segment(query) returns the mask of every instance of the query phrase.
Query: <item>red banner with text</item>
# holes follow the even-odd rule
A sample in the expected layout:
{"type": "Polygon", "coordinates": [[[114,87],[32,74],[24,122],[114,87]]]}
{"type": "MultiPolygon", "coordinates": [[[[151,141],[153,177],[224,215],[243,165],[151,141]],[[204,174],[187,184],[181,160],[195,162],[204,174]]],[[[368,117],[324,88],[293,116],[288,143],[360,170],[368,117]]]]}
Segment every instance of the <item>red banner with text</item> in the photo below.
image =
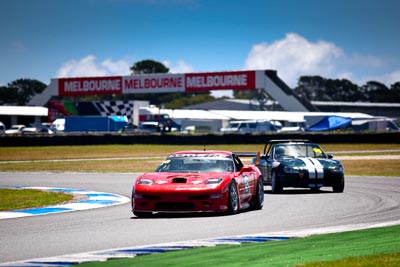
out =
{"type": "Polygon", "coordinates": [[[177,74],[152,74],[125,76],[103,77],[58,78],[58,91],[60,96],[73,96],[86,95],[109,94],[123,94],[146,93],[159,93],[182,92],[194,92],[214,90],[235,90],[252,89],[256,88],[256,71],[236,71],[232,72],[220,72],[177,74]]]}
{"type": "Polygon", "coordinates": [[[254,89],[256,85],[256,78],[255,71],[239,71],[237,72],[230,72],[208,73],[193,73],[185,75],[186,83],[186,91],[189,92],[201,91],[212,90],[233,90],[254,89]]]}
{"type": "Polygon", "coordinates": [[[116,76],[114,77],[93,77],[71,78],[60,78],[58,81],[58,90],[60,96],[69,96],[86,95],[109,94],[122,94],[122,76],[116,76]]]}

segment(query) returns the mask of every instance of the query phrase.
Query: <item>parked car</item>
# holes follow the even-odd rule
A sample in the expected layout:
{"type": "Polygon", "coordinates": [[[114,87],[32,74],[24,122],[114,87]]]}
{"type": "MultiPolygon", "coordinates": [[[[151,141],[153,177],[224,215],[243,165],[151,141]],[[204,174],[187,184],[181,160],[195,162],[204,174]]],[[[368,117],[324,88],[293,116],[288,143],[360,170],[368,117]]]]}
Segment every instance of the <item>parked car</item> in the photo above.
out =
{"type": "Polygon", "coordinates": [[[35,134],[39,133],[39,129],[35,127],[25,127],[25,128],[21,130],[21,134],[25,135],[34,134],[35,134]]]}
{"type": "Polygon", "coordinates": [[[144,121],[139,123],[139,129],[142,130],[150,132],[160,132],[162,128],[162,127],[159,122],[153,121],[144,121]]]}
{"type": "Polygon", "coordinates": [[[180,126],[176,124],[173,120],[170,119],[162,121],[163,120],[149,120],[143,121],[139,123],[139,128],[143,130],[146,130],[152,132],[169,132],[180,131],[180,126]]]}
{"type": "Polygon", "coordinates": [[[258,133],[269,132],[273,131],[274,132],[278,131],[282,128],[282,124],[278,121],[267,121],[249,120],[246,120],[242,121],[232,121],[230,122],[228,127],[224,128],[221,128],[221,132],[226,133],[258,133]]]}
{"type": "Polygon", "coordinates": [[[50,126],[50,130],[55,133],[60,132],[64,132],[65,128],[65,118],[60,118],[55,120],[54,120],[50,126]]]}
{"type": "Polygon", "coordinates": [[[333,154],[326,154],[318,144],[305,140],[271,140],[265,144],[263,154],[259,158],[253,158],[252,162],[259,168],[263,176],[263,181],[265,185],[271,185],[272,193],[280,193],[285,187],[308,188],[317,191],[322,187],[332,187],[334,192],[343,192],[345,184],[344,175],[344,168],[342,163],[338,160],[333,159],[333,154]]]}
{"type": "Polygon", "coordinates": [[[50,128],[50,124],[48,123],[33,123],[28,127],[26,127],[20,132],[24,135],[37,134],[50,134],[54,133],[50,128]]]}
{"type": "Polygon", "coordinates": [[[121,132],[134,132],[138,131],[138,126],[137,126],[133,124],[127,124],[122,130],[121,128],[121,132]]]}
{"type": "Polygon", "coordinates": [[[5,125],[1,122],[0,123],[0,134],[5,134],[6,129],[5,125]]]}
{"type": "Polygon", "coordinates": [[[8,134],[12,135],[21,134],[23,130],[25,127],[25,125],[12,125],[10,129],[7,129],[5,133],[8,134]]]}
{"type": "Polygon", "coordinates": [[[133,124],[127,124],[124,128],[120,130],[121,133],[125,133],[127,134],[131,133],[136,134],[149,134],[155,131],[152,128],[151,130],[140,128],[140,127],[133,124]]]}
{"type": "Polygon", "coordinates": [[[199,151],[182,151],[171,154],[151,173],[142,174],[136,178],[133,186],[131,204],[134,215],[141,217],[149,216],[154,212],[225,212],[229,214],[235,214],[240,210],[248,208],[262,209],[264,201],[264,190],[260,171],[253,165],[244,165],[240,159],[239,154],[226,151],[199,151]]]}

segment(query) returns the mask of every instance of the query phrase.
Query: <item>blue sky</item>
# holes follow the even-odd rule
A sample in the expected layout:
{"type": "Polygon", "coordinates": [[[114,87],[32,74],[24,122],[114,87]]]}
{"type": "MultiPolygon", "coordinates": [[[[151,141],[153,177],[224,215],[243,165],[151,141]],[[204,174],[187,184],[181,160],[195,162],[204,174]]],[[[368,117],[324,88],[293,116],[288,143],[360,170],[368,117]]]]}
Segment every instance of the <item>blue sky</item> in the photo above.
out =
{"type": "Polygon", "coordinates": [[[400,79],[400,0],[338,0],[332,1],[310,0],[294,1],[284,0],[236,1],[210,0],[30,0],[0,0],[0,86],[19,78],[37,79],[48,84],[51,78],[64,77],[128,75],[130,66],[143,59],[152,59],[163,63],[174,73],[254,69],[276,69],[280,77],[292,87],[296,86],[298,77],[302,75],[320,75],[327,78],[346,78],[360,85],[370,80],[379,81],[389,86],[400,79]]]}

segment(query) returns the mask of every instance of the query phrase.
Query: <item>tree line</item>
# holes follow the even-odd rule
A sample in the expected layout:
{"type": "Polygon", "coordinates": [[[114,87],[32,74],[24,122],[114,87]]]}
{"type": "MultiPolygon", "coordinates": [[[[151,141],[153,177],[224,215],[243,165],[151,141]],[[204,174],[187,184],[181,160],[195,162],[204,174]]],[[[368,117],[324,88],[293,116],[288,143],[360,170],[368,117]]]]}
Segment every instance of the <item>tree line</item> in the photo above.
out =
{"type": "MultiPolygon", "coordinates": [[[[400,103],[400,82],[396,82],[388,87],[384,84],[376,81],[370,81],[363,85],[359,86],[346,79],[331,79],[318,76],[300,76],[297,86],[293,90],[299,97],[311,101],[324,101],[357,102],[400,103]]],[[[174,93],[156,94],[118,95],[102,95],[78,97],[54,97],[54,100],[71,100],[88,101],[111,100],[146,100],[155,105],[167,108],[176,109],[191,105],[212,101],[217,99],[208,92],[202,92],[200,93],[174,93]]],[[[26,105],[35,94],[39,94],[48,86],[42,82],[34,79],[23,78],[11,82],[4,86],[0,86],[0,105],[26,105]]],[[[169,69],[161,63],[153,60],[148,59],[137,62],[130,68],[133,74],[168,73],[169,69]]],[[[249,99],[251,95],[251,91],[234,91],[233,98],[249,99]]]]}
{"type": "Polygon", "coordinates": [[[298,79],[298,84],[294,91],[299,97],[307,99],[311,101],[332,101],[355,102],[376,102],[380,103],[384,102],[389,103],[400,103],[400,82],[397,82],[388,87],[384,84],[376,81],[368,81],[365,85],[359,86],[346,79],[329,79],[318,76],[303,76],[298,79]]]}

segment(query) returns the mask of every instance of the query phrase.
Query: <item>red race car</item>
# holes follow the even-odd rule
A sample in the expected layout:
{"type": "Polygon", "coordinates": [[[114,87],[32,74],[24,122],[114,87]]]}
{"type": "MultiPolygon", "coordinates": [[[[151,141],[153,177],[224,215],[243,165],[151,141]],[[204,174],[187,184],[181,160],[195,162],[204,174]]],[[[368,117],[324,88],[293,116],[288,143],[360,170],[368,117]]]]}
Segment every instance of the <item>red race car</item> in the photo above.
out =
{"type": "Polygon", "coordinates": [[[133,186],[131,203],[134,215],[141,217],[149,216],[154,212],[225,212],[229,214],[235,214],[240,210],[248,208],[262,209],[264,202],[264,191],[261,173],[255,165],[244,165],[238,156],[252,156],[248,153],[236,153],[225,151],[180,151],[169,155],[156,169],[153,173],[143,174],[137,177],[133,186]]]}

